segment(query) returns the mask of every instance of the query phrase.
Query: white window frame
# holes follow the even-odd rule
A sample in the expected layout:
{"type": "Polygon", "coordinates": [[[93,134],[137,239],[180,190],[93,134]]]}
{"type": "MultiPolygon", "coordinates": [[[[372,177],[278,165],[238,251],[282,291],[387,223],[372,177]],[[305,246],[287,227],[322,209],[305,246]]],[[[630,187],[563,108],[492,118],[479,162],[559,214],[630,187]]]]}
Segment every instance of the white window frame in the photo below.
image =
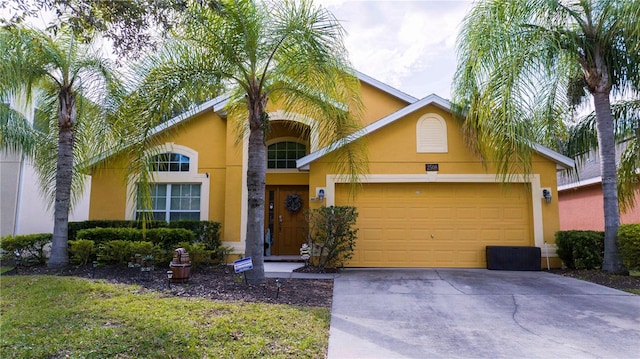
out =
{"type": "Polygon", "coordinates": [[[165,200],[164,210],[152,209],[143,211],[136,208],[136,214],[143,212],[147,212],[152,214],[159,213],[164,213],[164,220],[168,222],[171,220],[171,214],[180,213],[193,213],[198,212],[200,215],[201,210],[200,206],[197,211],[193,210],[184,210],[172,209],[171,205],[173,196],[172,195],[175,186],[184,185],[196,185],[200,186],[200,202],[199,207],[201,204],[202,188],[200,184],[196,183],[157,183],[157,182],[152,185],[166,185],[165,200]]]}
{"type": "MultiPolygon", "coordinates": [[[[198,161],[199,159],[198,152],[188,147],[171,143],[165,143],[165,144],[154,148],[145,152],[145,155],[154,155],[166,152],[171,152],[181,154],[190,158],[189,172],[151,172],[152,177],[151,182],[155,184],[200,184],[200,220],[209,220],[209,206],[210,200],[209,195],[210,181],[208,173],[198,173],[198,161]]],[[[137,208],[137,177],[131,177],[128,182],[127,187],[127,198],[126,205],[127,207],[126,218],[130,220],[135,220],[137,208]]]]}
{"type": "MultiPolygon", "coordinates": [[[[303,141],[296,137],[279,137],[266,142],[267,152],[268,157],[268,147],[274,144],[282,142],[293,142],[304,145],[305,147],[306,154],[310,153],[309,152],[309,143],[303,141]]],[[[271,173],[286,172],[293,172],[297,173],[298,171],[297,167],[293,168],[268,168],[268,158],[267,161],[267,172],[271,173]]]]}

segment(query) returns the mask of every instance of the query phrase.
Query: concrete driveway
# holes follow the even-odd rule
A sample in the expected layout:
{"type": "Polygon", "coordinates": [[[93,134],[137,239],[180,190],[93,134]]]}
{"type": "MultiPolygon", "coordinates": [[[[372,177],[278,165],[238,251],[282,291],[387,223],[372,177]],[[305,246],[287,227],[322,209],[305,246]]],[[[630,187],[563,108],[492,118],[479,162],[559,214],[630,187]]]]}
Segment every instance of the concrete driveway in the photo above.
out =
{"type": "Polygon", "coordinates": [[[335,278],[328,355],[329,359],[362,358],[615,358],[640,358],[640,297],[631,294],[586,282],[543,272],[492,271],[481,269],[382,269],[378,270],[352,269],[344,271],[335,278]]]}

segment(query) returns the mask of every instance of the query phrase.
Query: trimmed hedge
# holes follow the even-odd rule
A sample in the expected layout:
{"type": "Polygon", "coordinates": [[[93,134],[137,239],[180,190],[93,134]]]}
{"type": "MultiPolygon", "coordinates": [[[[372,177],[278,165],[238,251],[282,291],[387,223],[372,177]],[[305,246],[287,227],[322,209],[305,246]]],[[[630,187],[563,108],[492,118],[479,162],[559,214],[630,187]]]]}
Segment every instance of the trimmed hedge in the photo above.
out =
{"type": "Polygon", "coordinates": [[[153,255],[156,262],[161,263],[167,263],[171,260],[174,250],[179,247],[184,243],[193,244],[196,238],[192,231],[182,228],[155,228],[144,231],[140,229],[126,228],[96,228],[79,230],[77,234],[78,241],[92,241],[97,249],[97,257],[99,262],[104,263],[127,263],[131,256],[136,254],[145,255],[153,255]]]}
{"type": "Polygon", "coordinates": [[[43,249],[52,242],[52,233],[40,233],[38,234],[19,235],[13,236],[10,235],[0,238],[0,248],[5,251],[4,255],[5,259],[9,259],[13,260],[16,252],[19,253],[23,260],[36,262],[42,264],[46,263],[46,257],[43,249]]]}
{"type": "Polygon", "coordinates": [[[77,232],[76,239],[81,240],[89,240],[94,242],[98,246],[104,243],[111,241],[119,240],[131,242],[132,241],[139,241],[143,240],[142,231],[134,228],[92,228],[90,229],[82,229],[77,232]]]}
{"type": "MultiPolygon", "coordinates": [[[[214,250],[221,246],[220,235],[221,223],[213,221],[179,220],[167,223],[166,221],[146,221],[145,226],[146,230],[162,228],[180,228],[192,231],[195,235],[196,241],[204,243],[207,249],[214,250]]],[[[82,230],[97,228],[117,228],[142,229],[143,222],[130,220],[91,220],[79,222],[69,222],[69,231],[68,229],[69,240],[73,240],[77,239],[78,233],[82,230]]]]}
{"type": "Polygon", "coordinates": [[[184,242],[192,243],[195,242],[196,236],[192,231],[182,228],[154,228],[146,231],[145,241],[146,240],[158,245],[164,249],[171,250],[178,248],[179,243],[184,242]]]}
{"type": "MultiPolygon", "coordinates": [[[[127,228],[142,229],[142,221],[124,220],[87,220],[89,221],[73,222],[69,222],[68,231],[68,236],[69,240],[75,240],[79,231],[86,229],[101,228],[127,228]]],[[[167,227],[166,221],[147,221],[145,224],[146,228],[154,228],[167,227]]]]}
{"type": "Polygon", "coordinates": [[[619,250],[622,257],[623,262],[627,269],[632,270],[640,270],[640,224],[626,224],[620,226],[618,232],[618,237],[617,241],[619,250]]]}
{"type": "Polygon", "coordinates": [[[128,242],[143,241],[148,241],[158,245],[162,248],[167,249],[175,249],[177,244],[183,242],[193,243],[195,240],[195,234],[189,230],[181,228],[155,228],[144,231],[139,229],[131,228],[93,228],[91,229],[85,229],[78,231],[77,238],[83,240],[90,240],[99,246],[107,242],[120,240],[128,242]]]}
{"type": "Polygon", "coordinates": [[[570,231],[562,231],[556,232],[556,243],[558,256],[568,268],[577,269],[598,269],[602,267],[604,248],[604,232],[594,231],[584,231],[572,230],[570,231]]]}
{"type": "Polygon", "coordinates": [[[220,238],[221,223],[213,221],[180,220],[171,222],[168,225],[169,228],[183,228],[192,231],[196,237],[196,242],[200,242],[204,244],[205,248],[209,250],[215,250],[222,245],[220,238]]]}

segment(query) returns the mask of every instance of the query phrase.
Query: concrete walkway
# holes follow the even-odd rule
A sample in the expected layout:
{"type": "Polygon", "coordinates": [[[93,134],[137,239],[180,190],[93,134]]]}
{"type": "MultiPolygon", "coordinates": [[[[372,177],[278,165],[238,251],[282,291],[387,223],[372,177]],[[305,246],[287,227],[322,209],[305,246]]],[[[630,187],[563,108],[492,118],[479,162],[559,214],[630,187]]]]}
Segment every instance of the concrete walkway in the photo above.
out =
{"type": "Polygon", "coordinates": [[[336,274],[324,273],[302,273],[292,272],[296,269],[304,266],[304,263],[300,262],[264,262],[265,277],[270,278],[287,278],[310,279],[333,279],[336,274]]]}
{"type": "Polygon", "coordinates": [[[423,269],[361,270],[347,269],[335,277],[328,355],[329,359],[358,358],[617,358],[640,358],[640,296],[634,295],[583,281],[542,272],[491,271],[482,269],[423,269]]]}

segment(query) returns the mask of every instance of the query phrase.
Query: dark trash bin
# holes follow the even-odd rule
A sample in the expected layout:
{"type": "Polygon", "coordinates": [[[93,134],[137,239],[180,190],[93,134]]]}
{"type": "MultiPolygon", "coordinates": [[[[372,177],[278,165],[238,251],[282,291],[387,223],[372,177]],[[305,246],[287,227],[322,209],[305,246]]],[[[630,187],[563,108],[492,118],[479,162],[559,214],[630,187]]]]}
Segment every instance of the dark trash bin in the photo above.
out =
{"type": "Polygon", "coordinates": [[[486,255],[487,269],[494,270],[530,271],[537,271],[541,270],[541,249],[537,247],[517,246],[486,246],[486,255]]]}

